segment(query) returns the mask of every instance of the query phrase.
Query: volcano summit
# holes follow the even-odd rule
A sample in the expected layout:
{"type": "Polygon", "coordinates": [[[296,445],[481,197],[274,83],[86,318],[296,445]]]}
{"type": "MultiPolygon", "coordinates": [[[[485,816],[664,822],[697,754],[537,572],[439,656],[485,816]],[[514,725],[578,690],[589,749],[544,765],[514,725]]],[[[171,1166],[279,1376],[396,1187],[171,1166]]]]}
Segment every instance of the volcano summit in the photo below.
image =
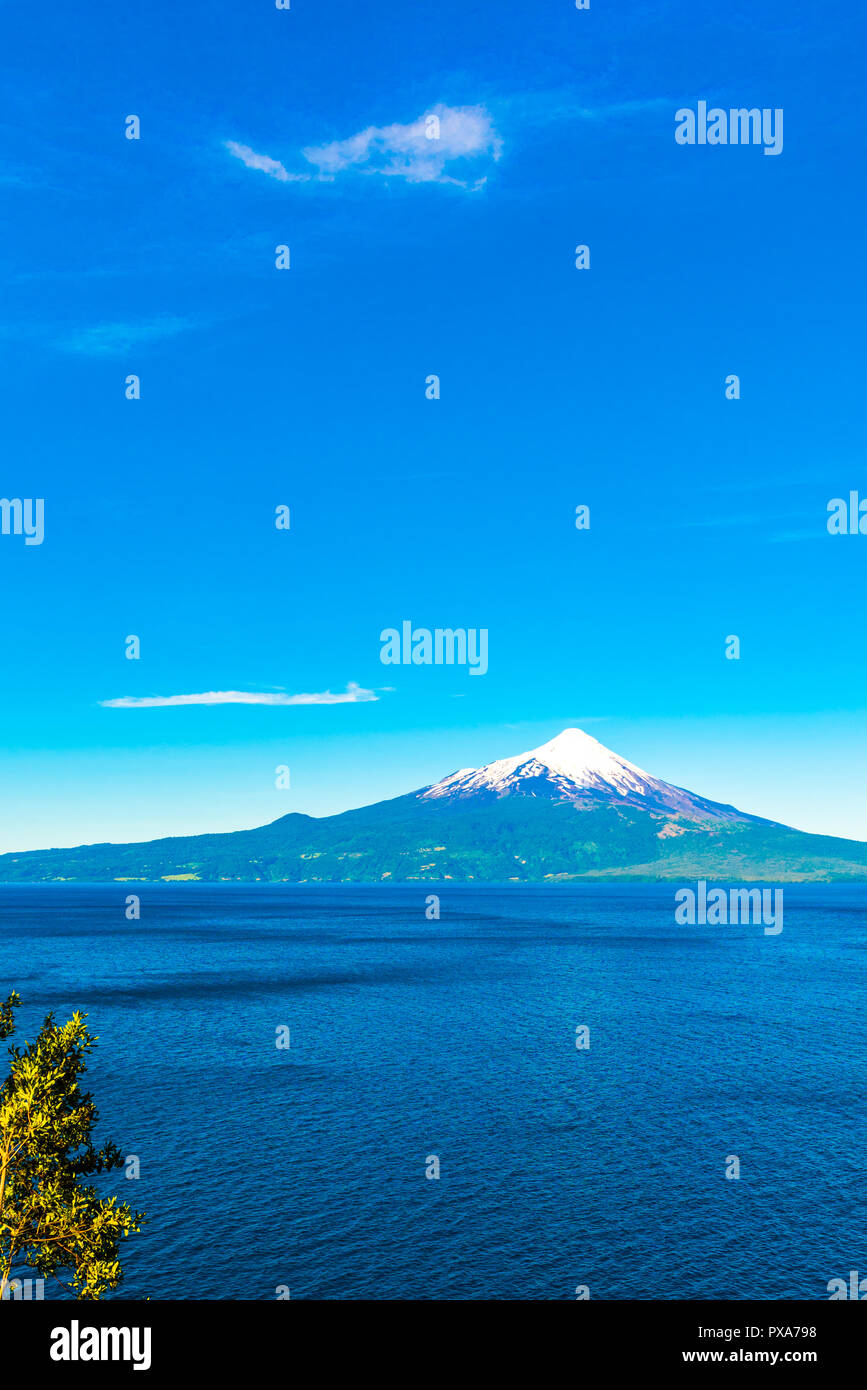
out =
{"type": "Polygon", "coordinates": [[[569,728],[538,748],[474,768],[463,768],[420,790],[337,815],[318,818],[295,812],[254,830],[189,836],[122,845],[105,844],[0,855],[0,881],[119,881],[177,880],[303,882],[369,882],[432,881],[534,882],[608,878],[685,881],[698,878],[737,882],[867,880],[867,843],[807,834],[711,800],[652,776],[578,729],[569,728]]]}
{"type": "Polygon", "coordinates": [[[482,802],[515,795],[531,796],[588,807],[602,804],[627,806],[674,814],[693,820],[758,821],[756,817],[743,814],[732,807],[710,801],[654,777],[614,753],[580,729],[570,727],[548,742],[529,752],[487,764],[479,769],[462,769],[418,794],[422,800],[456,800],[470,798],[482,802]]]}

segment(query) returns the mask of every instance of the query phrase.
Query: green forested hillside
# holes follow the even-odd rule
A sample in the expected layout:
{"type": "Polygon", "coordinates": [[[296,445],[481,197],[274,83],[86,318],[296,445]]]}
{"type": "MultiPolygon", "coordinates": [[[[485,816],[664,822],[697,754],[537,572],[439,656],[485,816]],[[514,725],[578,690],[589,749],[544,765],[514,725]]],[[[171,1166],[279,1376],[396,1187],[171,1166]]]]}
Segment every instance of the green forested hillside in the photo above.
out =
{"type": "Polygon", "coordinates": [[[667,878],[680,880],[699,877],[745,881],[867,879],[867,844],[804,833],[763,822],[696,822],[615,805],[580,809],[573,805],[517,796],[486,804],[421,802],[410,796],[320,820],[296,813],[256,830],[118,845],[105,844],[0,856],[0,881],[251,880],[306,882],[431,880],[538,881],[584,877],[667,878]]]}

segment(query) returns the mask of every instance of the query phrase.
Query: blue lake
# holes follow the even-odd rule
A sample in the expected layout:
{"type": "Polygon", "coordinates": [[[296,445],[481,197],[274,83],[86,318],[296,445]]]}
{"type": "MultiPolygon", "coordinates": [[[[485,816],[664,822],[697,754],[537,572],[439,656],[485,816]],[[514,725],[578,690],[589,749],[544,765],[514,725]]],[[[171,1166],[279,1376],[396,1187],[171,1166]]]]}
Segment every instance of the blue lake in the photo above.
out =
{"type": "Polygon", "coordinates": [[[784,931],[767,937],[760,926],[677,926],[673,886],[357,886],[60,884],[0,887],[0,995],[15,987],[24,998],[16,1042],[33,1036],[45,1011],[86,1010],[101,1041],[87,1075],[101,1115],[96,1133],[140,1158],[141,1178],[112,1175],[110,1189],[149,1214],[144,1232],[125,1243],[123,1297],[272,1300],[284,1284],[296,1299],[570,1299],[585,1284],[592,1299],[828,1298],[827,1281],[867,1267],[864,997],[867,966],[867,887],[786,886],[784,931]],[[141,894],[142,919],[128,922],[123,905],[129,892],[141,894]],[[428,894],[441,895],[441,920],[426,920],[428,894]],[[729,1155],[740,1158],[740,1180],[724,1177],[729,1155]],[[590,1049],[575,1048],[578,1026],[590,1028],[590,1049]],[[430,1155],[440,1159],[439,1180],[424,1176],[430,1155]],[[275,1047],[279,1027],[291,1030],[288,1051],[275,1047]]]}

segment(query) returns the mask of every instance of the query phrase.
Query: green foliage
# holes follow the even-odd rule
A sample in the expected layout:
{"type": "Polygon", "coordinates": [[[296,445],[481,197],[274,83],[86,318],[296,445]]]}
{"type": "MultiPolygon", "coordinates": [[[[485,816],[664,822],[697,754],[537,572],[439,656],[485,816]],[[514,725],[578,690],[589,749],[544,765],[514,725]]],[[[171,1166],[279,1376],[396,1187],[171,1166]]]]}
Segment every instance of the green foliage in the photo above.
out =
{"type": "MultiPolygon", "coordinates": [[[[0,1088],[0,1295],[9,1280],[14,1266],[23,1265],[68,1284],[80,1299],[97,1300],[120,1283],[122,1272],[118,1257],[120,1240],[139,1228],[144,1215],[111,1197],[106,1199],[81,1179],[124,1166],[124,1157],[112,1142],[95,1148],[91,1135],[98,1115],[93,1099],[78,1084],[97,1040],[86,1028],[86,1015],[76,1012],[66,1024],[58,1025],[49,1013],[35,1041],[20,1049],[10,1046],[11,1071],[0,1088]]],[[[14,1011],[21,1003],[14,992],[0,1006],[0,1038],[7,1038],[14,1030],[14,1011]]]]}
{"type": "Polygon", "coordinates": [[[20,1006],[21,1001],[19,995],[13,991],[6,1000],[0,1003],[0,1040],[4,1040],[9,1037],[14,1030],[14,1010],[20,1006]]]}
{"type": "Polygon", "coordinates": [[[431,804],[411,795],[318,820],[295,812],[256,830],[168,839],[125,845],[92,845],[72,849],[24,852],[0,856],[0,878],[4,881],[126,881],[192,878],[204,881],[375,882],[425,881],[536,882],[600,877],[677,880],[712,877],[734,881],[867,881],[867,843],[803,833],[766,822],[694,822],[637,807],[588,804],[580,807],[530,796],[505,798],[499,801],[431,804]]]}

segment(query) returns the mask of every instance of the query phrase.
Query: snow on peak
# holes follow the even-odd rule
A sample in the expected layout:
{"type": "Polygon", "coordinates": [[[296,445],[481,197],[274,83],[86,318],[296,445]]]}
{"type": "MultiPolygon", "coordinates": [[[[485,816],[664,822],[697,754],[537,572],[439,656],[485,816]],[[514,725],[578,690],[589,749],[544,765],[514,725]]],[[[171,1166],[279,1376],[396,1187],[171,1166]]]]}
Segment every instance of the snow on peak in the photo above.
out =
{"type": "Polygon", "coordinates": [[[654,780],[641,769],[618,756],[594,738],[578,728],[567,728],[554,738],[522,757],[531,758],[581,786],[597,785],[600,780],[619,789],[643,792],[645,786],[654,780]]]}
{"type": "Polygon", "coordinates": [[[611,751],[594,738],[578,728],[567,728],[543,745],[523,753],[486,764],[477,769],[461,769],[418,793],[420,800],[454,800],[471,798],[489,801],[516,794],[586,806],[601,803],[628,805],[697,819],[752,820],[730,806],[715,803],[655,777],[611,751]]]}
{"type": "Polygon", "coordinates": [[[619,757],[591,736],[576,728],[568,728],[540,747],[508,758],[497,760],[478,769],[464,769],[450,775],[426,790],[422,795],[432,798],[458,793],[481,791],[504,793],[515,788],[518,783],[543,777],[553,780],[565,793],[570,789],[609,789],[622,795],[644,795],[647,788],[659,785],[639,768],[619,757]]]}

